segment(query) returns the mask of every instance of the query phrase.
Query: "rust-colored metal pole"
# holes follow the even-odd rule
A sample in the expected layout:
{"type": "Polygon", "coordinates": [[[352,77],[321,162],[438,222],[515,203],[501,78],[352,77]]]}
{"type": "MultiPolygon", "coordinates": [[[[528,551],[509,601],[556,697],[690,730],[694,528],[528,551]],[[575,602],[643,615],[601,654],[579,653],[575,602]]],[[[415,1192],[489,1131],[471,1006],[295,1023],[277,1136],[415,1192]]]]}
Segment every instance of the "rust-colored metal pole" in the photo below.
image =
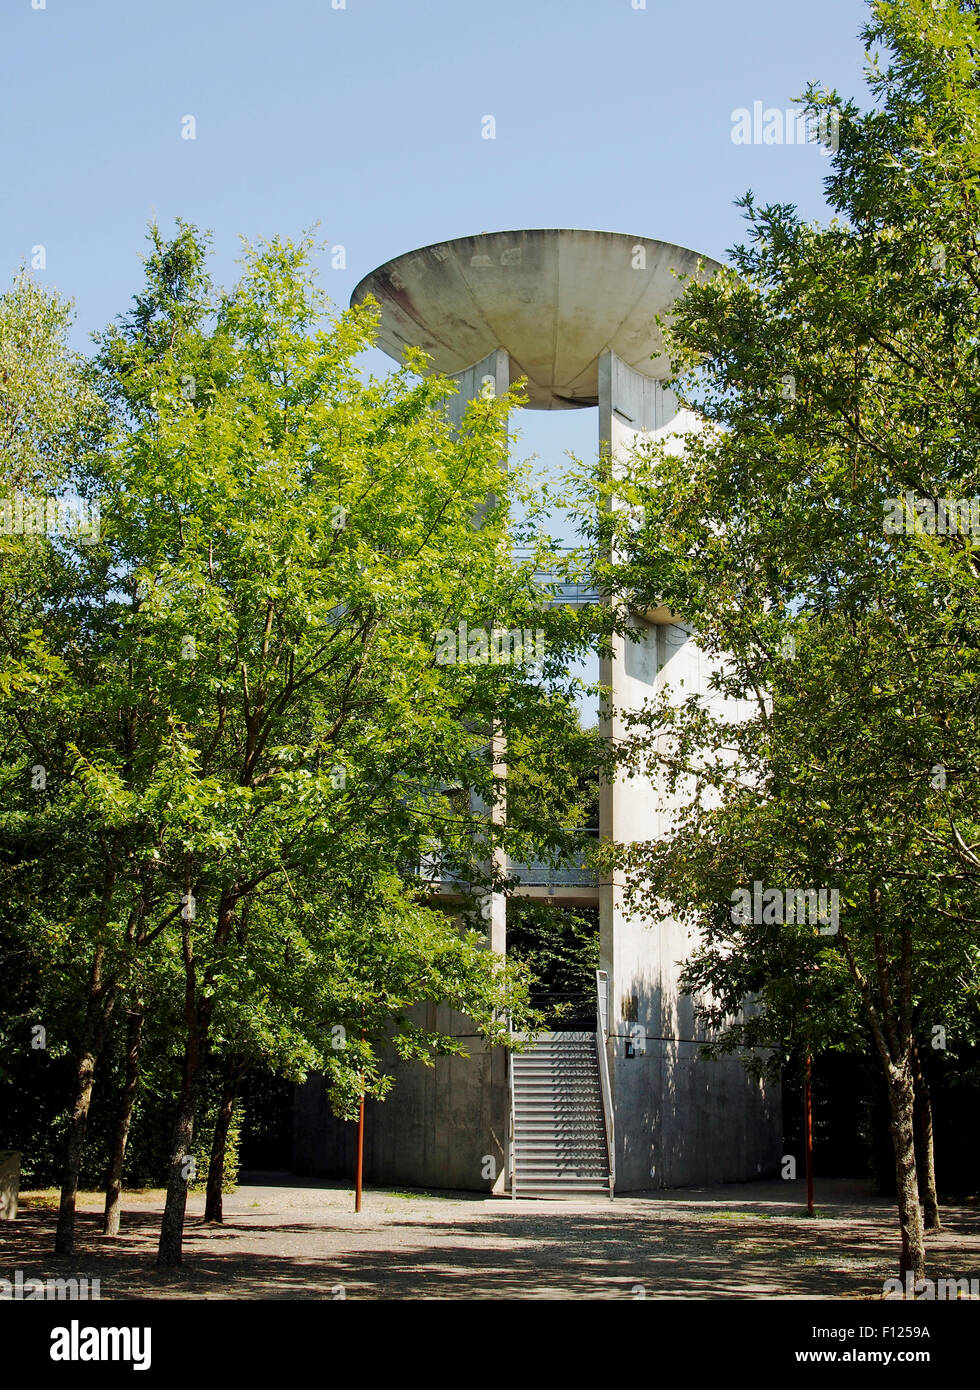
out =
{"type": "MultiPolygon", "coordinates": [[[[358,1132],[355,1183],[355,1213],[360,1213],[362,1202],[363,1153],[364,1142],[365,1108],[364,1075],[362,1071],[361,1078],[361,1089],[359,1102],[358,1132]]],[[[362,1020],[361,1043],[365,1043],[364,1014],[362,1006],[362,1020]]]]}
{"type": "Polygon", "coordinates": [[[806,1059],[805,1072],[805,1149],[807,1193],[807,1210],[810,1217],[814,1217],[813,1154],[812,1104],[811,1067],[811,1058],[808,1054],[806,1059]]]}
{"type": "Polygon", "coordinates": [[[363,1153],[364,1137],[365,1103],[364,1093],[362,1092],[360,1097],[355,1186],[355,1214],[361,1211],[362,1195],[363,1153]]]}

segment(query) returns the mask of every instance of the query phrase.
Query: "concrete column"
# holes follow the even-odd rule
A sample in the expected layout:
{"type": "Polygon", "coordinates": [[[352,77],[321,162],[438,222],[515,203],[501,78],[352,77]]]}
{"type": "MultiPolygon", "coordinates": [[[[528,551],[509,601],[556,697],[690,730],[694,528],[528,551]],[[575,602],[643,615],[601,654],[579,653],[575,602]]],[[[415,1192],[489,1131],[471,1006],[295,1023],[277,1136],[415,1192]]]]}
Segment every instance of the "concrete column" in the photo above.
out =
{"type": "MultiPolygon", "coordinates": [[[[459,393],[448,402],[447,412],[454,425],[459,426],[469,402],[484,393],[497,397],[504,395],[510,386],[510,369],[509,356],[504,349],[498,348],[479,361],[452,377],[459,384],[459,393]]],[[[490,948],[502,956],[506,955],[506,900],[501,893],[493,893],[487,909],[488,944],[490,948]]],[[[502,734],[498,732],[493,737],[494,772],[498,776],[505,776],[505,742],[502,734]]],[[[473,808],[476,813],[491,816],[495,823],[501,823],[505,815],[505,807],[491,807],[475,798],[473,808]]],[[[502,851],[495,851],[495,867],[501,874],[504,868],[502,851]]]]}
{"type": "Polygon", "coordinates": [[[455,426],[459,426],[466,407],[471,400],[485,392],[498,397],[506,393],[510,385],[510,373],[509,356],[503,348],[497,348],[475,364],[452,376],[459,386],[459,393],[447,402],[447,413],[455,426]]]}
{"type": "MultiPolygon", "coordinates": [[[[774,1171],[779,1157],[779,1104],[746,1075],[738,1058],[709,1063],[698,1059],[693,1002],[678,989],[682,965],[696,943],[690,931],[670,915],[648,922],[625,909],[621,877],[617,874],[600,886],[601,961],[610,978],[609,1053],[616,1129],[617,1186],[620,1191],[746,1179],[774,1171]]],[[[602,713],[605,735],[617,742],[626,736],[624,712],[641,706],[667,685],[674,691],[707,693],[711,666],[688,627],[665,608],[631,617],[637,641],[614,637],[612,658],[600,662],[600,681],[611,690],[611,703],[602,713]]],[[[683,435],[697,428],[697,418],[680,409],[673,394],[606,351],[599,362],[600,443],[609,448],[614,468],[623,468],[629,449],[643,437],[666,438],[671,451],[683,450],[683,435]]],[[[600,823],[602,836],[623,843],[666,836],[683,794],[670,795],[657,774],[652,777],[620,778],[600,790],[600,823]]]]}
{"type": "MultiPolygon", "coordinates": [[[[496,1118],[486,1126],[492,1134],[491,1145],[497,1175],[488,1180],[489,1189],[499,1192],[504,1191],[509,1180],[507,1154],[509,1103],[508,1060],[502,1048],[486,1054],[485,1063],[489,1073],[482,1084],[488,1084],[490,1115],[496,1118]]],[[[454,377],[459,385],[459,394],[449,402],[449,416],[458,427],[468,403],[480,393],[498,397],[506,393],[510,385],[510,357],[504,349],[499,348],[454,377]]],[[[506,957],[506,898],[501,892],[488,894],[487,944],[489,949],[502,957],[506,957]]],[[[494,775],[502,778],[506,776],[506,740],[502,732],[496,729],[492,738],[494,775]]],[[[506,816],[506,805],[488,806],[480,802],[474,809],[490,816],[494,824],[503,824],[506,816]]],[[[505,854],[499,848],[493,851],[493,870],[502,877],[505,868],[505,854]]]]}
{"type": "MultiPolygon", "coordinates": [[[[662,1035],[659,967],[648,928],[628,922],[622,910],[622,877],[617,874],[600,885],[600,936],[601,964],[610,976],[610,1033],[628,1032],[624,1025],[642,1024],[645,1034],[662,1035]]],[[[676,398],[657,381],[639,374],[607,349],[599,360],[599,445],[609,451],[614,469],[621,469],[630,451],[639,440],[691,427],[694,419],[678,409],[676,398]]],[[[611,699],[602,712],[601,725],[604,735],[615,743],[627,736],[623,714],[652,697],[657,685],[663,639],[660,626],[638,616],[631,622],[637,641],[614,636],[611,656],[600,661],[600,680],[611,692],[611,699]]],[[[655,787],[646,778],[618,778],[600,791],[600,826],[602,837],[622,842],[651,838],[652,822],[660,807],[655,787]]],[[[681,646],[687,638],[682,629],[670,625],[672,644],[681,646]]]]}

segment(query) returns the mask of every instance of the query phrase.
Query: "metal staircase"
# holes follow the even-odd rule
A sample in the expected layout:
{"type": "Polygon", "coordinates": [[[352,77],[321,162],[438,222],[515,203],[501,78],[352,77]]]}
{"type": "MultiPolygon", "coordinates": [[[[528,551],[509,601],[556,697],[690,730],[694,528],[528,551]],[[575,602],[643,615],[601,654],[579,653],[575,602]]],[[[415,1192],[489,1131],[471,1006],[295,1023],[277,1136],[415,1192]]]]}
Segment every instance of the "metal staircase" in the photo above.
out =
{"type": "Polygon", "coordinates": [[[531,1050],[511,1055],[512,1139],[511,1190],[512,1197],[567,1198],[599,1195],[612,1197],[614,1189],[611,1122],[602,1003],[604,977],[599,981],[600,997],[596,1030],[539,1033],[531,1050]]]}

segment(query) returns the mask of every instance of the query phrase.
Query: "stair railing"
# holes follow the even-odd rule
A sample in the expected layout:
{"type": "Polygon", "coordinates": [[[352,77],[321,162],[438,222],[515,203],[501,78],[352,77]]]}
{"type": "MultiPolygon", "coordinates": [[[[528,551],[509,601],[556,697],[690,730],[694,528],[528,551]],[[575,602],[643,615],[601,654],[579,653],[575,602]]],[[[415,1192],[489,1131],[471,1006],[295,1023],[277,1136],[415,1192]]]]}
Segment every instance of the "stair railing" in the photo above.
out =
{"type": "Polygon", "coordinates": [[[608,1017],[608,973],[603,970],[596,970],[596,1043],[600,1076],[604,1122],[608,1160],[610,1196],[615,1192],[615,1164],[614,1121],[607,1049],[608,1017]]]}
{"type": "MultiPolygon", "coordinates": [[[[510,1183],[511,1197],[516,1201],[517,1196],[516,1155],[516,1118],[514,1053],[512,1048],[507,1048],[507,1063],[509,1078],[510,1106],[509,1119],[509,1140],[508,1147],[509,1153],[510,1183]]],[[[508,1018],[508,1028],[512,1039],[513,1031],[512,1021],[508,1018]]]]}

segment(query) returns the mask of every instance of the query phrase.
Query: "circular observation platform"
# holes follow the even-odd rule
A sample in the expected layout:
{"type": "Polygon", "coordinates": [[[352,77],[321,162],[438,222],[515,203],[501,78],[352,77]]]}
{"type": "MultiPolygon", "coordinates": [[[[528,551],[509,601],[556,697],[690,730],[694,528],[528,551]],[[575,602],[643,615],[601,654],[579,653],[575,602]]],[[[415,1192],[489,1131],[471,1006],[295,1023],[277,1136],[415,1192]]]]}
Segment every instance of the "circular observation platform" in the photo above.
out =
{"type": "Polygon", "coordinates": [[[352,306],[372,294],[383,310],[377,344],[399,363],[408,345],[425,350],[434,369],[452,376],[478,363],[498,347],[506,350],[511,362],[510,380],[527,377],[527,407],[541,409],[585,408],[598,404],[598,362],[606,348],[644,376],[660,380],[670,375],[655,317],[664,315],[684,288],[679,276],[706,278],[719,269],[718,263],[691,250],[665,242],[618,233],[581,230],[539,229],[485,233],[423,247],[387,262],[362,279],[351,295],[352,306]]]}

